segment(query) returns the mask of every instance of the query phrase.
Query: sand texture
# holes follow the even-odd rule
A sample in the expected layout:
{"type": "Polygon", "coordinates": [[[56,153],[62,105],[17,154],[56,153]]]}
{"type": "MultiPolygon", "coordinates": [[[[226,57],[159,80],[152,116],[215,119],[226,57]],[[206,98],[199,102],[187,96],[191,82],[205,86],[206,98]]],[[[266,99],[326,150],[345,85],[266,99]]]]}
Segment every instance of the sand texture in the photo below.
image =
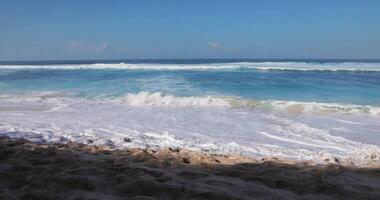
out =
{"type": "Polygon", "coordinates": [[[161,199],[213,199],[217,200],[232,199],[380,199],[380,168],[376,166],[358,167],[346,166],[337,164],[321,165],[309,162],[300,162],[270,158],[256,160],[236,156],[214,155],[180,149],[163,149],[158,151],[146,149],[108,150],[98,146],[87,146],[75,143],[63,144],[37,144],[21,139],[12,139],[5,137],[0,138],[0,199],[52,200],[58,199],[87,200],[104,199],[117,200],[132,199],[136,200],[161,199]]]}

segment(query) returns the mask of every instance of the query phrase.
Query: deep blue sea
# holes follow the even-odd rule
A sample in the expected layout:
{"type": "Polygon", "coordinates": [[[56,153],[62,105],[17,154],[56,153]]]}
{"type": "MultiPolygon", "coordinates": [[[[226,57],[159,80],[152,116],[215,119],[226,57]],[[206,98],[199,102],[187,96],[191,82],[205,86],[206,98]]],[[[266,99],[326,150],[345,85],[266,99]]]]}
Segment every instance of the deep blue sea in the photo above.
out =
{"type": "Polygon", "coordinates": [[[86,143],[93,141],[116,148],[122,148],[131,146],[157,148],[174,145],[197,150],[236,153],[251,156],[265,156],[272,155],[305,159],[315,159],[319,156],[329,154],[347,159],[361,159],[363,155],[374,154],[379,155],[380,135],[380,60],[308,60],[195,59],[191,60],[138,60],[46,61],[0,62],[0,133],[47,142],[63,142],[71,140],[86,143]],[[132,143],[124,144],[122,137],[129,137],[134,139],[132,143]]]}

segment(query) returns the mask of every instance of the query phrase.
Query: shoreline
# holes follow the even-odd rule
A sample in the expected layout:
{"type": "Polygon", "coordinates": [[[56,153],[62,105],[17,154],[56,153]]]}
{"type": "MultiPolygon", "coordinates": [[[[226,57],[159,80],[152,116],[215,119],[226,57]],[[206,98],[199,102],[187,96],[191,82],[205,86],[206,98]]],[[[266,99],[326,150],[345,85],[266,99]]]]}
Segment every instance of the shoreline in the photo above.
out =
{"type": "Polygon", "coordinates": [[[191,151],[184,149],[166,149],[156,150],[136,148],[121,150],[109,150],[100,146],[90,146],[76,143],[58,144],[41,144],[33,143],[24,139],[17,139],[0,136],[0,199],[143,199],[299,199],[373,199],[380,198],[380,169],[378,165],[362,167],[348,166],[337,164],[331,164],[321,165],[314,162],[303,162],[274,158],[255,159],[238,156],[218,155],[191,151]]]}
{"type": "Polygon", "coordinates": [[[377,112],[372,107],[340,106],[334,104],[291,102],[275,101],[276,108],[272,107],[271,103],[255,107],[256,101],[245,99],[234,99],[214,98],[210,96],[179,96],[157,92],[148,92],[128,93],[123,97],[112,98],[105,96],[100,98],[72,97],[64,93],[49,91],[34,92],[30,91],[20,96],[11,94],[0,103],[0,132],[11,137],[20,137],[37,142],[64,142],[71,141],[91,145],[106,145],[111,148],[152,147],[156,148],[179,147],[198,151],[221,153],[232,153],[255,158],[259,156],[277,156],[289,159],[304,160],[311,160],[322,162],[327,159],[341,163],[365,164],[375,160],[380,161],[380,143],[377,139],[380,122],[380,117],[362,112],[377,112]],[[221,105],[231,100],[231,106],[216,106],[221,105]],[[248,107],[239,107],[245,103],[248,107]],[[125,136],[130,141],[126,143],[125,136]]]}

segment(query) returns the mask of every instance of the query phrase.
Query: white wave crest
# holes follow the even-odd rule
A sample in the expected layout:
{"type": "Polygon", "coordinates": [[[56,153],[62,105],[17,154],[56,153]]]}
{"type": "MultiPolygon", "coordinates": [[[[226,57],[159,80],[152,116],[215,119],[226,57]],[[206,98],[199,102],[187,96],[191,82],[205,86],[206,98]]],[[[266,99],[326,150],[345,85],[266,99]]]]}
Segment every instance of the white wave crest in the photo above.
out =
{"type": "MultiPolygon", "coordinates": [[[[262,100],[248,99],[239,97],[229,96],[178,96],[156,92],[153,93],[145,91],[137,93],[129,93],[124,96],[116,98],[104,97],[99,97],[91,100],[96,99],[104,103],[119,103],[131,106],[153,106],[188,107],[192,106],[215,107],[219,107],[240,108],[244,107],[283,111],[297,114],[304,113],[327,114],[335,113],[354,114],[359,114],[380,115],[380,107],[367,105],[344,104],[334,103],[306,102],[298,101],[276,100],[262,100]]],[[[87,101],[87,98],[74,97],[74,94],[68,93],[49,91],[44,92],[32,92],[22,93],[15,95],[0,95],[1,103],[32,102],[38,101],[47,103],[48,104],[55,104],[59,107],[63,104],[74,104],[87,101]]]]}
{"type": "Polygon", "coordinates": [[[261,70],[282,70],[303,71],[380,71],[380,63],[375,63],[353,62],[326,63],[308,62],[261,62],[259,63],[239,63],[243,65],[246,64],[249,68],[253,68],[261,70]]]}
{"type": "Polygon", "coordinates": [[[141,92],[136,94],[128,94],[121,99],[123,103],[134,106],[147,106],[145,105],[152,106],[230,106],[229,102],[225,100],[225,98],[214,97],[210,96],[200,97],[180,97],[172,95],[165,95],[159,92],[153,93],[145,92],[141,92]]]}
{"type": "Polygon", "coordinates": [[[380,115],[380,108],[367,105],[356,105],[332,103],[301,102],[295,101],[264,100],[245,99],[236,97],[210,96],[198,96],[184,97],[164,94],[160,92],[151,93],[143,91],[136,94],[132,94],[130,93],[125,96],[118,99],[120,101],[124,104],[135,106],[201,106],[208,106],[231,107],[253,107],[286,111],[292,113],[344,113],[351,114],[358,113],[363,114],[380,115]]]}
{"type": "Polygon", "coordinates": [[[85,64],[62,64],[40,65],[0,65],[0,69],[64,69],[68,70],[89,69],[119,69],[142,70],[214,70],[237,69],[245,69],[243,68],[262,70],[286,70],[309,71],[380,71],[380,63],[352,62],[334,62],[328,63],[306,62],[233,62],[231,63],[220,63],[198,64],[168,64],[146,63],[133,64],[129,63],[113,63],[115,64],[107,63],[85,64]]]}
{"type": "Polygon", "coordinates": [[[309,112],[316,113],[348,113],[352,114],[356,113],[376,115],[380,115],[380,107],[371,106],[367,105],[342,104],[334,103],[326,103],[308,102],[286,101],[282,101],[268,100],[262,102],[269,104],[273,107],[295,113],[309,112]]]}

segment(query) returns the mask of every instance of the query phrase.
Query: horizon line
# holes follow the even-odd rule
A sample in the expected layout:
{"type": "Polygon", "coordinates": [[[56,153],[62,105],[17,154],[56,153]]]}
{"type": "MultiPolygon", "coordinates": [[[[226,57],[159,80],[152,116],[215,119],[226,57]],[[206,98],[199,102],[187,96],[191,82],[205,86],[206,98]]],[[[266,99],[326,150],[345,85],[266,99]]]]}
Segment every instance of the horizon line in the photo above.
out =
{"type": "Polygon", "coordinates": [[[0,60],[0,63],[14,63],[21,62],[19,63],[32,62],[64,62],[87,61],[106,61],[104,62],[113,61],[160,61],[171,61],[180,60],[184,61],[189,60],[239,60],[265,61],[320,61],[380,61],[380,58],[117,58],[97,59],[93,58],[95,59],[48,59],[44,60],[40,59],[20,60],[0,60]]]}

